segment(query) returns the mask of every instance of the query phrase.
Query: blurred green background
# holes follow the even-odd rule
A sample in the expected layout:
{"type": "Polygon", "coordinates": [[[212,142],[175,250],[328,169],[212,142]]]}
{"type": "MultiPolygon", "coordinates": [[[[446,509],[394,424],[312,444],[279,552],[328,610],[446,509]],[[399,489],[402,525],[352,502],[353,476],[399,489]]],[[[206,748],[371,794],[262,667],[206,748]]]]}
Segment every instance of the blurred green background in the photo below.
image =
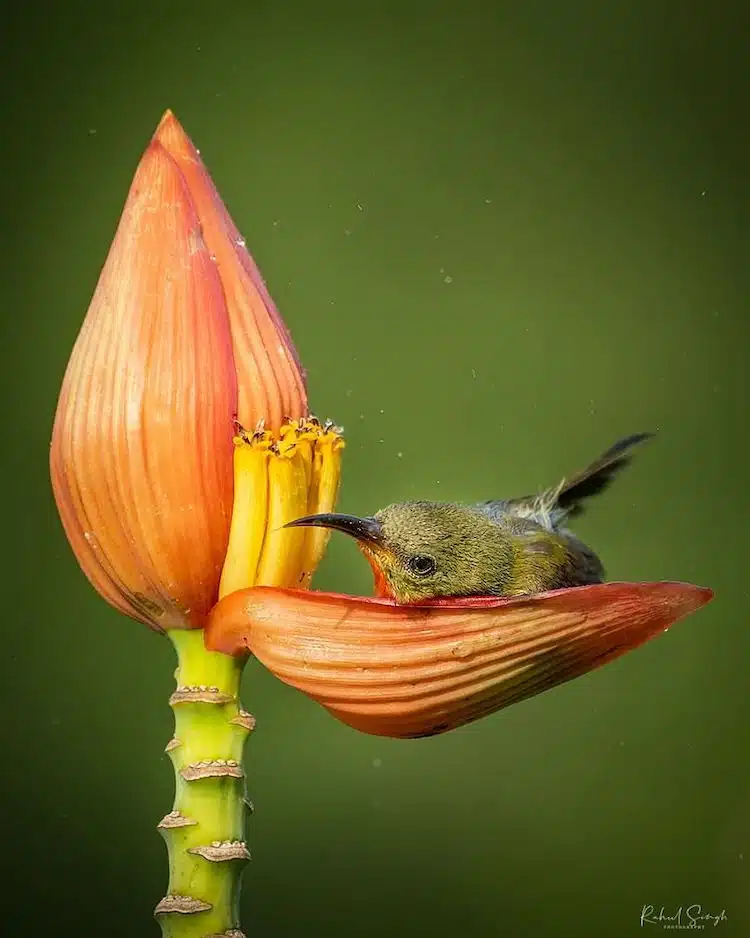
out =
{"type": "MultiPolygon", "coordinates": [[[[3,464],[6,498],[3,786],[6,792],[4,934],[157,936],[150,914],[166,883],[166,853],[153,825],[171,805],[172,773],[162,749],[171,732],[172,651],[167,642],[112,612],[90,589],[66,545],[49,491],[46,452],[59,382],[115,227],[135,165],[165,107],[173,108],[198,146],[289,324],[306,367],[314,410],[344,425],[348,440],[340,508],[361,514],[407,497],[465,500],[517,494],[555,481],[623,434],[658,427],[661,436],[575,529],[601,552],[612,579],[688,579],[716,589],[715,603],[643,649],[593,674],[444,737],[399,743],[358,735],[251,663],[243,694],[260,727],[246,750],[250,789],[255,805],[243,920],[248,936],[627,936],[640,934],[641,907],[700,904],[727,917],[716,935],[750,935],[750,750],[747,743],[747,353],[749,215],[747,42],[739,3],[461,2],[129,2],[96,7],[73,0],[65,5],[27,4],[5,14],[3,129],[3,464]]],[[[370,571],[350,542],[334,537],[316,586],[348,592],[370,592],[370,571]]]]}

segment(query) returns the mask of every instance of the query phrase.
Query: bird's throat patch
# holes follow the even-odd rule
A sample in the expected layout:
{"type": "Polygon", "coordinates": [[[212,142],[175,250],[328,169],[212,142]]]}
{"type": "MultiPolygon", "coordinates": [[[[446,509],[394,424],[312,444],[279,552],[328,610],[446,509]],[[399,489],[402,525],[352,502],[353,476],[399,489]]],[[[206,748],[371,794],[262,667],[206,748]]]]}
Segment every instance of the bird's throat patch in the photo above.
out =
{"type": "Polygon", "coordinates": [[[384,567],[389,561],[394,562],[389,552],[381,549],[374,550],[369,544],[363,543],[359,543],[360,549],[369,563],[373,573],[374,579],[374,595],[378,598],[383,598],[394,599],[395,597],[384,571],[384,567]]]}

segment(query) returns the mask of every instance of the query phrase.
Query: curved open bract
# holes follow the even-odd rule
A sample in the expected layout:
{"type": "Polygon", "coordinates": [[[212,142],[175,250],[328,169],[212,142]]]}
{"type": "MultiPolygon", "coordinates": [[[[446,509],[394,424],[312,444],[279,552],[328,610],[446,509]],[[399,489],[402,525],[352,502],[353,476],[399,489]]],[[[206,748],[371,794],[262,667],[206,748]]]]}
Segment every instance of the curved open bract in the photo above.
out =
{"type": "Polygon", "coordinates": [[[398,605],[390,601],[326,593],[258,587],[227,595],[213,610],[206,629],[206,644],[212,649],[235,655],[251,653],[282,680],[309,695],[344,723],[370,734],[393,737],[417,737],[437,734],[474,720],[596,668],[643,643],[710,600],[712,591],[684,583],[608,583],[511,599],[488,597],[440,601],[419,605],[398,605]]]}

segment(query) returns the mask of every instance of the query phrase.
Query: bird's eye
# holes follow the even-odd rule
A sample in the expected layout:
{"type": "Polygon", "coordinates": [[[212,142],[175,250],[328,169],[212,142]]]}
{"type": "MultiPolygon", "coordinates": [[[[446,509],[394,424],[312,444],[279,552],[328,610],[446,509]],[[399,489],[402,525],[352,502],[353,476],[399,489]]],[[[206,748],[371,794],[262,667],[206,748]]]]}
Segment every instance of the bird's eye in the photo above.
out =
{"type": "Polygon", "coordinates": [[[413,555],[408,559],[407,564],[408,569],[414,574],[418,576],[428,576],[434,573],[436,569],[436,562],[433,557],[426,555],[413,555]]]}

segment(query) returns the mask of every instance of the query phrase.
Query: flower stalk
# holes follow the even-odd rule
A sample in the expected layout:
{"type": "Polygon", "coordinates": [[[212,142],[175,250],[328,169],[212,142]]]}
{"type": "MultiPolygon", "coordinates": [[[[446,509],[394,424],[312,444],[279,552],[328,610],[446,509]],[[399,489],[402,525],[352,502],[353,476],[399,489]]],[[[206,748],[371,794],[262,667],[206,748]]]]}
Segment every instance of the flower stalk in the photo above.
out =
{"type": "Polygon", "coordinates": [[[206,650],[201,630],[170,630],[169,636],[177,652],[176,688],[169,700],[175,719],[174,736],[166,746],[175,771],[175,797],[172,811],[157,825],[165,840],[169,857],[169,889],[155,910],[164,938],[203,938],[220,935],[224,938],[242,938],[239,926],[239,901],[242,872],[250,856],[246,842],[246,816],[248,812],[243,764],[243,747],[254,726],[254,718],[241,708],[238,697],[243,662],[206,650]]]}

